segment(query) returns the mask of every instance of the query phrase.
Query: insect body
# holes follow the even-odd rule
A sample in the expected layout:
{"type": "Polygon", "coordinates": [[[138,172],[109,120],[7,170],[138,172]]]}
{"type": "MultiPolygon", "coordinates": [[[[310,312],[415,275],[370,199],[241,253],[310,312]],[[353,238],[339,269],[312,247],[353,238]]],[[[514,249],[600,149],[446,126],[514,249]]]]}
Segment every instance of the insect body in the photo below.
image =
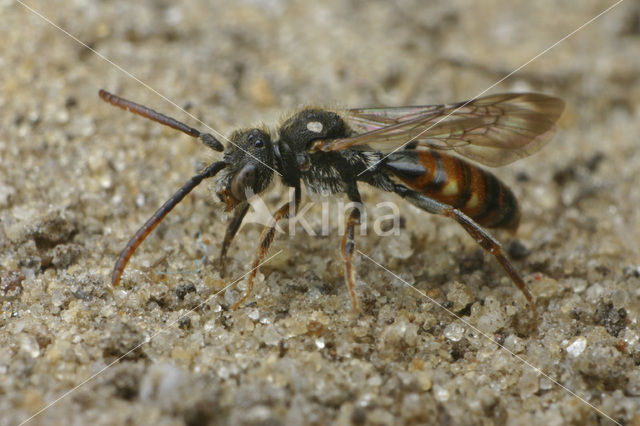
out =
{"type": "MultiPolygon", "coordinates": [[[[517,229],[520,217],[519,205],[510,189],[489,172],[461,158],[465,157],[488,166],[503,165],[534,153],[549,141],[565,105],[559,99],[542,94],[524,93],[493,95],[455,104],[407,107],[352,109],[339,113],[320,109],[304,109],[286,120],[278,130],[277,140],[273,140],[268,132],[257,128],[235,131],[231,136],[222,161],[211,164],[181,187],[131,238],[117,261],[112,274],[112,283],[117,286],[126,265],[137,247],[175,205],[203,180],[217,175],[218,193],[228,209],[234,211],[223,240],[220,258],[223,265],[229,247],[249,208],[248,198],[265,190],[277,172],[285,185],[294,188],[292,199],[277,210],[263,232],[245,293],[233,308],[244,302],[252,291],[254,277],[275,236],[276,224],[297,211],[301,197],[301,181],[311,191],[327,194],[345,193],[355,204],[361,202],[358,184],[362,182],[385,191],[393,192],[425,211],[453,218],[487,251],[494,256],[517,287],[522,291],[536,316],[535,304],[521,276],[502,252],[501,245],[482,227],[517,229]]],[[[223,145],[213,137],[145,107],[101,90],[99,94],[105,101],[198,138],[213,150],[222,151],[223,145]]],[[[345,271],[345,279],[354,310],[359,311],[352,260],[355,247],[355,228],[360,222],[360,209],[354,208],[349,212],[341,246],[345,271]]]]}

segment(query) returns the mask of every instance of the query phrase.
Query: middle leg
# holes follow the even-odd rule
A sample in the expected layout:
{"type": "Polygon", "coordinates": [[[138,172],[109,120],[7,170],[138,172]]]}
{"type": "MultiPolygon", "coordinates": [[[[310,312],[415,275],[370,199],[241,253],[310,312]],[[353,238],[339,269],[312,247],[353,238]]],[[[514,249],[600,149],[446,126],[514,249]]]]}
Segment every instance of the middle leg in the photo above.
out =
{"type": "Polygon", "coordinates": [[[293,200],[281,206],[273,215],[269,223],[264,229],[261,235],[259,247],[247,283],[247,288],[244,295],[233,305],[233,309],[237,309],[249,296],[253,289],[253,282],[257,273],[258,267],[262,261],[275,237],[278,222],[291,216],[295,216],[298,209],[301,196],[300,185],[295,188],[293,200]]]}
{"type": "Polygon", "coordinates": [[[353,312],[360,312],[357,294],[355,288],[355,273],[352,262],[355,249],[355,226],[360,224],[361,215],[360,208],[363,205],[355,182],[347,191],[350,200],[356,204],[351,210],[346,220],[345,232],[342,238],[341,249],[342,255],[344,262],[344,269],[345,281],[352,303],[353,312]]]}

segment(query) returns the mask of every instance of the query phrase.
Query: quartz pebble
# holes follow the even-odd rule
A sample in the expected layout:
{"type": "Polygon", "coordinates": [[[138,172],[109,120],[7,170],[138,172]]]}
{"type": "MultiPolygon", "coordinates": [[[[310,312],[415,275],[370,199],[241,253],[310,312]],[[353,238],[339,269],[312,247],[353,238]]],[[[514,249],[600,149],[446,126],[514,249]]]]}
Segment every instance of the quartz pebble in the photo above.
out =
{"type": "Polygon", "coordinates": [[[581,336],[576,338],[573,342],[566,347],[566,351],[570,356],[575,357],[579,356],[585,349],[587,345],[587,341],[585,337],[581,336]]]}

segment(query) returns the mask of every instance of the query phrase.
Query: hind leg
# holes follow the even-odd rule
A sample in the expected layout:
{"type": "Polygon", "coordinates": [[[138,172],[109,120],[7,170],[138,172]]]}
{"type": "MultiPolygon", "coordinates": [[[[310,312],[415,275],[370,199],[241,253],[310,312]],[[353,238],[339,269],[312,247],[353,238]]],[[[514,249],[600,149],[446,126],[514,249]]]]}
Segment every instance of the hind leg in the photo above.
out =
{"type": "Polygon", "coordinates": [[[395,185],[394,190],[395,192],[416,206],[430,213],[442,215],[456,220],[475,241],[486,251],[494,256],[500,264],[512,281],[524,295],[532,309],[536,322],[538,317],[536,306],[534,302],[533,297],[527,288],[523,279],[519,273],[504,254],[500,243],[472,219],[459,210],[448,205],[435,200],[415,191],[410,190],[402,185],[395,185]]]}

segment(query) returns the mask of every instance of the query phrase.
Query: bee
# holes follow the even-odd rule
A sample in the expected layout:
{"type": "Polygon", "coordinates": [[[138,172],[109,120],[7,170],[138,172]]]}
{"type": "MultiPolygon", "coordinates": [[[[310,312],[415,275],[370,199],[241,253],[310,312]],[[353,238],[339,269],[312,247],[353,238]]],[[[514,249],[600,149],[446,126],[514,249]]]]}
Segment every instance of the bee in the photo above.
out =
{"type": "MultiPolygon", "coordinates": [[[[222,160],[211,164],[190,179],[152,215],[127,243],[112,270],[112,285],[117,286],[129,260],[138,246],[171,210],[191,191],[205,179],[217,176],[218,195],[232,214],[221,246],[220,261],[223,268],[229,247],[249,208],[249,196],[265,191],[277,172],[285,186],[293,188],[293,197],[276,211],[262,232],[245,293],[232,307],[237,308],[250,296],[258,268],[275,237],[277,223],[296,214],[300,204],[302,181],[308,190],[327,195],[342,193],[359,206],[361,199],[358,184],[365,183],[381,190],[394,193],[424,211],[453,219],[486,251],[494,256],[514,284],[524,295],[537,319],[535,302],[522,277],[503,252],[501,245],[485,228],[500,228],[516,231],[520,220],[520,210],[513,192],[493,174],[474,163],[493,167],[505,165],[536,152],[551,139],[557,121],[564,109],[564,102],[556,97],[534,93],[512,93],[491,95],[459,103],[437,105],[350,109],[339,111],[311,108],[302,109],[283,122],[274,138],[265,129],[253,128],[233,131],[226,148],[211,134],[201,132],[163,114],[100,89],[99,96],[106,102],[198,138],[209,148],[224,153],[222,160]]],[[[353,264],[355,228],[360,222],[360,208],[349,210],[341,243],[345,280],[354,312],[359,311],[353,264]]]]}

